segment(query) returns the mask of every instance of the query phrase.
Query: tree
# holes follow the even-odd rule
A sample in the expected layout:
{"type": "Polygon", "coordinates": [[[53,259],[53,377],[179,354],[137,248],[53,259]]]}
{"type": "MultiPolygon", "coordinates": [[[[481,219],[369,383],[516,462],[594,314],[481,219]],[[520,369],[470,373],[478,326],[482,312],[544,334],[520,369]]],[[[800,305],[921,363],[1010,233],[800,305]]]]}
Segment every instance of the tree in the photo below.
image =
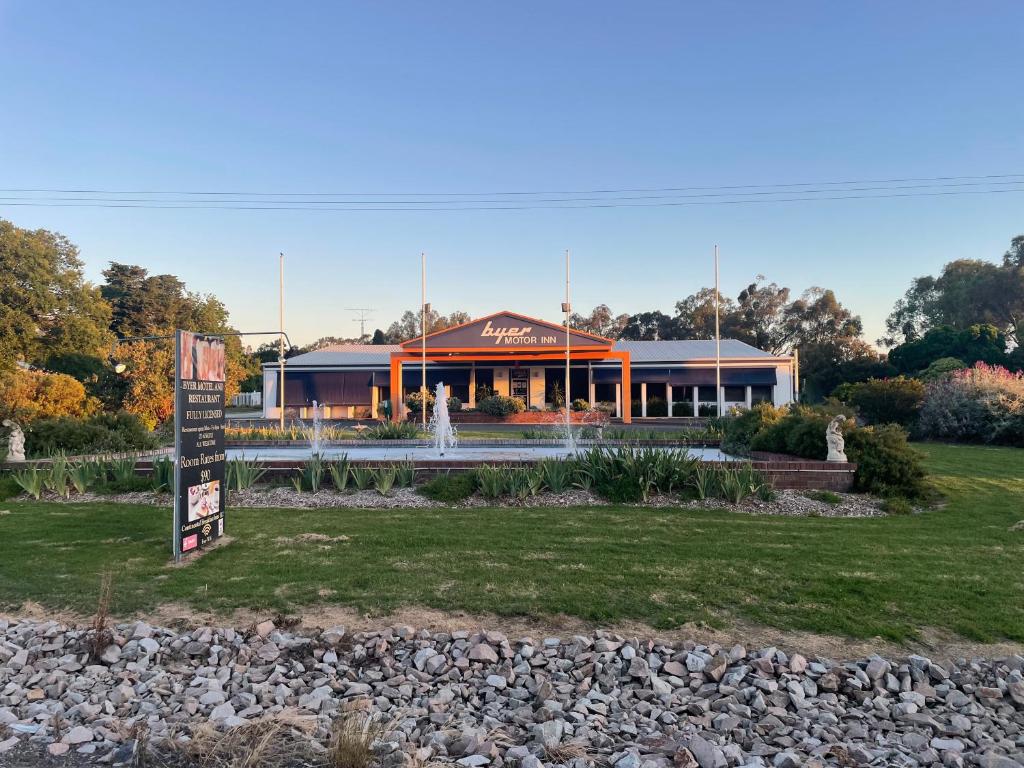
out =
{"type": "Polygon", "coordinates": [[[41,418],[69,416],[84,416],[95,406],[87,397],[84,386],[78,380],[64,374],[16,368],[0,375],[0,414],[4,418],[11,418],[23,425],[41,418]]]}
{"type": "Polygon", "coordinates": [[[632,340],[662,340],[679,338],[677,320],[659,311],[658,310],[631,315],[628,321],[622,330],[620,338],[632,340]]]}
{"type": "Polygon", "coordinates": [[[976,259],[961,259],[946,264],[938,277],[924,276],[916,278],[902,299],[897,301],[886,323],[887,335],[879,341],[889,347],[918,340],[930,329],[945,325],[960,331],[979,324],[991,324],[1004,334],[1011,346],[1019,342],[1018,332],[1024,317],[1024,234],[1013,238],[1000,264],[976,259]]]}
{"type": "MultiPolygon", "coordinates": [[[[675,304],[676,315],[672,338],[689,339],[713,339],[715,334],[715,290],[711,288],[704,288],[675,304]]],[[[719,306],[720,332],[722,336],[729,337],[727,318],[731,317],[736,312],[736,305],[731,299],[719,294],[718,301],[719,306]]]]}
{"type": "Polygon", "coordinates": [[[41,229],[32,231],[16,227],[11,222],[0,219],[0,370],[11,370],[18,360],[39,366],[50,355],[71,352],[105,355],[110,343],[110,309],[96,288],[84,279],[77,248],[62,235],[41,229]]]}
{"type": "Polygon", "coordinates": [[[172,416],[174,404],[174,345],[163,341],[139,341],[120,345],[118,349],[118,357],[127,367],[125,375],[127,389],[124,400],[124,409],[139,416],[148,428],[152,429],[172,416]]]}
{"type": "MultiPolygon", "coordinates": [[[[112,262],[109,268],[103,272],[105,282],[100,291],[111,306],[111,328],[119,338],[147,335],[168,335],[179,329],[212,334],[235,332],[229,323],[229,314],[223,303],[213,295],[190,292],[178,277],[166,274],[150,276],[143,267],[112,262]]],[[[226,360],[225,396],[228,401],[240,388],[240,382],[253,373],[238,336],[225,336],[226,360]]],[[[156,390],[129,386],[128,397],[133,404],[130,408],[126,399],[126,408],[141,415],[163,412],[163,405],[158,402],[143,404],[144,392],[156,390]]],[[[164,370],[173,384],[173,367],[164,370]]],[[[123,358],[125,345],[120,345],[116,353],[123,358]]],[[[130,367],[127,375],[135,375],[130,367]]]]}
{"type": "Polygon", "coordinates": [[[740,292],[735,309],[728,317],[729,336],[775,354],[781,354],[793,337],[795,330],[793,324],[787,321],[793,316],[786,312],[789,301],[790,290],[775,283],[765,283],[764,275],[758,275],[755,280],[740,292]]]}
{"type": "Polygon", "coordinates": [[[569,327],[606,338],[618,338],[629,320],[629,315],[623,313],[616,316],[606,304],[600,304],[594,308],[588,316],[583,316],[577,313],[571,313],[569,321],[569,327]]]}
{"type": "MultiPolygon", "coordinates": [[[[390,325],[385,335],[388,343],[395,344],[419,337],[421,333],[421,313],[418,309],[405,311],[399,320],[390,325]]],[[[471,319],[468,313],[461,311],[455,311],[447,316],[442,315],[432,308],[427,312],[426,323],[426,332],[430,334],[444,329],[469,322],[471,319]]]]}
{"type": "Polygon", "coordinates": [[[370,343],[373,345],[384,345],[388,343],[384,333],[381,329],[377,328],[374,332],[370,343]]]}
{"type": "Polygon", "coordinates": [[[915,375],[926,369],[934,362],[943,358],[956,358],[972,365],[978,361],[1001,365],[1007,363],[1007,338],[996,326],[976,324],[960,331],[948,325],[931,328],[918,339],[898,345],[889,351],[889,360],[900,373],[915,375]]]}

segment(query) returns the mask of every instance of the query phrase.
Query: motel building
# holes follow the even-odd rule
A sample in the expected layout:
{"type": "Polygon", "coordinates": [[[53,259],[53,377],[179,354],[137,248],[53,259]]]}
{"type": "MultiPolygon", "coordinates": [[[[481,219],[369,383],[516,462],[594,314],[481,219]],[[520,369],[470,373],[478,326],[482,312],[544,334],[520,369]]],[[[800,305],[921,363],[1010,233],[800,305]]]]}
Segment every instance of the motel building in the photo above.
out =
{"type": "MultiPolygon", "coordinates": [[[[584,399],[593,408],[601,406],[624,424],[636,419],[682,418],[715,415],[715,341],[706,340],[633,341],[609,339],[570,329],[570,401],[584,399]]],[[[503,311],[425,336],[426,384],[433,391],[439,381],[466,408],[475,408],[478,391],[520,398],[529,412],[550,410],[552,394],[565,388],[566,326],[507,311],[503,311]]],[[[334,345],[290,358],[285,362],[285,414],[308,419],[314,401],[323,406],[325,419],[379,418],[380,404],[398,396],[393,418],[405,418],[407,396],[419,391],[422,381],[423,339],[419,337],[397,345],[334,345]]],[[[722,339],[720,360],[722,393],[726,409],[764,402],[782,405],[793,401],[793,359],[788,356],[776,356],[737,340],[722,339]]],[[[280,417],[279,364],[266,363],[263,370],[264,418],[280,417]]]]}

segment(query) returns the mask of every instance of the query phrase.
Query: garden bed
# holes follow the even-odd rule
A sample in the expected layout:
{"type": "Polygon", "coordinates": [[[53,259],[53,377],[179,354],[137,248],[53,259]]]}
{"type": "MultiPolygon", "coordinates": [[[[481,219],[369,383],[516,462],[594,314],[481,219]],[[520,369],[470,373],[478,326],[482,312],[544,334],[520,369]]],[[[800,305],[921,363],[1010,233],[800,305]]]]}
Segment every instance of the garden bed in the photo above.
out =
{"type": "MultiPolygon", "coordinates": [[[[879,517],[887,515],[882,499],[864,494],[830,494],[826,497],[794,490],[781,491],[768,500],[751,497],[736,505],[719,498],[701,500],[684,497],[678,494],[658,494],[641,503],[629,504],[609,501],[590,491],[576,488],[558,493],[543,491],[523,499],[506,498],[488,499],[478,493],[460,502],[446,503],[427,498],[412,488],[398,488],[385,495],[373,490],[338,492],[330,488],[312,492],[298,492],[288,486],[264,486],[241,491],[230,491],[228,513],[233,508],[324,509],[438,509],[493,508],[496,503],[507,508],[555,508],[624,507],[699,510],[712,510],[763,515],[851,518],[879,517]]],[[[49,502],[143,504],[170,508],[172,501],[170,494],[147,491],[106,495],[87,493],[65,499],[51,494],[44,498],[49,502]]]]}

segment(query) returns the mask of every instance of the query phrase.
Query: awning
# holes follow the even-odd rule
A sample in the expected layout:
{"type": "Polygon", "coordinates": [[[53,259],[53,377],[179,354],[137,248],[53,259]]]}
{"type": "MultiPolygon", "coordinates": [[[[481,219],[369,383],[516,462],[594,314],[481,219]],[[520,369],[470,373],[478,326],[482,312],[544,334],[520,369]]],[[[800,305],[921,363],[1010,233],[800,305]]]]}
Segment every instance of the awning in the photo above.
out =
{"type": "Polygon", "coordinates": [[[305,372],[288,372],[286,368],[285,383],[285,397],[287,406],[311,406],[314,400],[319,404],[334,405],[369,405],[371,401],[371,373],[367,371],[349,372],[327,371],[305,372]]]}
{"type": "MultiPolygon", "coordinates": [[[[674,386],[715,386],[715,368],[651,368],[633,367],[631,371],[631,382],[636,383],[668,383],[674,386]]],[[[776,369],[772,367],[745,368],[721,367],[721,381],[723,386],[769,386],[777,384],[776,369]]],[[[593,383],[621,383],[621,370],[617,367],[593,368],[593,383]]]]}
{"type": "MultiPolygon", "coordinates": [[[[427,386],[433,389],[440,381],[447,385],[468,386],[470,372],[469,368],[439,368],[435,366],[428,366],[426,372],[427,386]]],[[[422,373],[419,365],[411,364],[403,365],[403,387],[420,387],[422,383],[422,373]]]]}

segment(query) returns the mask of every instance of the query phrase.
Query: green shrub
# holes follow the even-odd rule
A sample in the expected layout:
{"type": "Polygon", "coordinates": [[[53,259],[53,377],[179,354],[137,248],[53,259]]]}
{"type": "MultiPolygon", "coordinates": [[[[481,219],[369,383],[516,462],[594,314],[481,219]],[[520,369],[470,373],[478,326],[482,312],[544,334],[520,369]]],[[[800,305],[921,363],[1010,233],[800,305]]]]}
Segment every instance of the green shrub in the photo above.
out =
{"type": "Polygon", "coordinates": [[[11,474],[0,475],[0,502],[17,496],[22,492],[22,488],[16,478],[11,474]]]}
{"type": "MultiPolygon", "coordinates": [[[[423,394],[418,390],[406,396],[405,403],[410,412],[419,414],[423,409],[423,394]]],[[[432,409],[435,402],[435,397],[434,393],[428,390],[426,393],[426,404],[428,409],[432,409]]]]}
{"type": "Polygon", "coordinates": [[[538,471],[543,480],[544,485],[553,493],[563,493],[572,487],[576,471],[575,463],[569,460],[551,458],[541,461],[537,466],[538,471]]]}
{"type": "Polygon", "coordinates": [[[845,448],[848,458],[858,465],[854,480],[854,490],[884,495],[903,496],[913,499],[927,496],[927,489],[921,454],[909,445],[906,431],[894,424],[879,427],[855,429],[845,434],[845,448]]]}
{"type": "Polygon", "coordinates": [[[44,485],[44,471],[34,466],[33,467],[14,471],[12,476],[17,486],[33,499],[38,500],[41,496],[44,485]]]}
{"type": "Polygon", "coordinates": [[[477,410],[486,414],[497,417],[506,417],[515,413],[520,413],[526,411],[526,407],[523,399],[498,395],[494,395],[477,402],[477,410]]]}
{"type": "MultiPolygon", "coordinates": [[[[860,428],[849,418],[842,428],[848,459],[858,465],[854,481],[854,490],[891,495],[902,495],[912,498],[926,496],[928,492],[921,456],[908,445],[906,431],[896,425],[860,428]]],[[[809,407],[793,406],[780,420],[755,433],[751,441],[751,449],[792,455],[807,459],[824,460],[827,455],[825,429],[837,408],[833,407],[809,407]]]]}
{"type": "Polygon", "coordinates": [[[717,417],[717,404],[713,403],[700,403],[698,406],[698,415],[701,417],[717,417]]]}
{"type": "Polygon", "coordinates": [[[881,509],[889,514],[896,515],[908,515],[913,513],[913,506],[907,499],[900,497],[891,497],[882,502],[881,509]]]}
{"type": "Polygon", "coordinates": [[[655,492],[668,493],[681,488],[689,482],[698,465],[698,459],[689,456],[685,449],[666,450],[650,447],[621,446],[617,448],[595,447],[579,455],[576,460],[579,473],[589,477],[588,484],[594,491],[612,501],[623,502],[645,501],[655,492]]]}
{"type": "Polygon", "coordinates": [[[870,424],[896,424],[908,426],[915,422],[925,395],[925,385],[917,379],[900,376],[887,379],[870,379],[864,382],[845,385],[842,394],[836,392],[836,396],[855,407],[863,419],[870,424]]]}
{"type": "Polygon", "coordinates": [[[148,450],[157,446],[156,436],[148,430],[140,418],[134,414],[122,412],[115,414],[100,414],[86,418],[63,417],[36,420],[26,430],[26,452],[33,456],[48,456],[60,453],[72,454],[148,450]]]}
{"type": "Polygon", "coordinates": [[[665,399],[658,397],[652,397],[647,399],[647,417],[663,417],[668,415],[668,405],[665,399]]]}
{"type": "Polygon", "coordinates": [[[476,489],[476,480],[472,473],[463,473],[438,475],[417,489],[419,494],[432,500],[448,504],[456,504],[472,496],[476,489]]]}
{"type": "Polygon", "coordinates": [[[722,445],[724,451],[734,454],[743,454],[749,452],[754,436],[781,421],[788,411],[783,407],[777,408],[767,403],[761,403],[748,410],[741,411],[735,415],[724,419],[722,445]]]}
{"type": "Polygon", "coordinates": [[[582,412],[590,410],[590,406],[589,401],[582,398],[577,398],[572,400],[571,407],[573,411],[578,412],[582,412]]]}
{"type": "Polygon", "coordinates": [[[395,466],[388,466],[386,467],[381,467],[371,470],[373,474],[373,484],[375,489],[380,495],[385,496],[390,495],[392,488],[395,486],[398,474],[395,466]]]}
{"type": "Polygon", "coordinates": [[[452,396],[447,398],[447,405],[449,412],[457,412],[462,410],[463,405],[461,400],[458,397],[452,396]]]}

